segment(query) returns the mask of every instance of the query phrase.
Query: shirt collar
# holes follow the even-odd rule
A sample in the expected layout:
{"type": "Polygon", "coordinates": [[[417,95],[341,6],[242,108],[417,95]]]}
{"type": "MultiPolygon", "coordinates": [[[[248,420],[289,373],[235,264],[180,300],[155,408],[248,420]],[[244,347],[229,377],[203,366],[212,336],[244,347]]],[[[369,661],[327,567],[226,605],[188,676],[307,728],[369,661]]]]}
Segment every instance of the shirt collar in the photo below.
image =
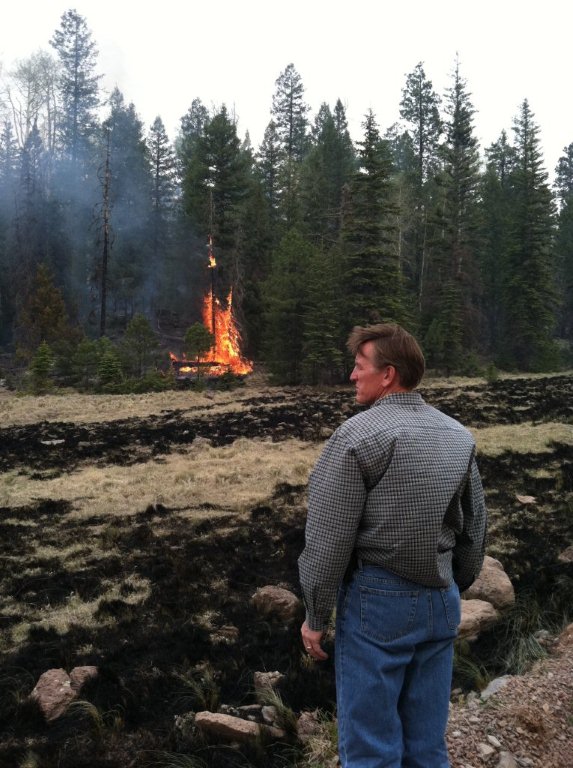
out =
{"type": "Polygon", "coordinates": [[[371,407],[382,405],[388,403],[394,403],[404,405],[421,405],[425,403],[420,393],[413,391],[409,391],[407,392],[401,392],[393,393],[389,395],[381,397],[373,403],[371,407]]]}

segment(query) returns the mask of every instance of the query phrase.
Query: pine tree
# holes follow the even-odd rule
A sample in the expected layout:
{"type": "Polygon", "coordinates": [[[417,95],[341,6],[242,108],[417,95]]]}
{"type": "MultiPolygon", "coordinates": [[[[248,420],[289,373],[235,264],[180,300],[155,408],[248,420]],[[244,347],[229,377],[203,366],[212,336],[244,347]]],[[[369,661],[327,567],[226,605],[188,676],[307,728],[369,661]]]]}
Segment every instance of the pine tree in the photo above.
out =
{"type": "Polygon", "coordinates": [[[304,320],[307,305],[306,294],[308,265],[312,258],[313,248],[297,231],[291,230],[283,238],[273,254],[270,274],[263,288],[263,295],[265,302],[264,327],[264,358],[270,372],[279,383],[292,384],[301,382],[303,367],[304,320]]]}
{"type": "Polygon", "coordinates": [[[440,175],[442,201],[438,213],[441,236],[436,246],[429,272],[424,310],[427,318],[439,320],[440,326],[446,334],[442,341],[446,352],[444,359],[448,371],[462,367],[462,358],[475,351],[480,338],[478,323],[478,298],[479,294],[477,260],[477,196],[479,180],[479,158],[477,142],[473,130],[473,109],[465,81],[460,74],[459,61],[456,60],[451,86],[447,91],[445,103],[447,118],[445,125],[446,139],[442,149],[443,169],[440,175]]]}
{"type": "Polygon", "coordinates": [[[152,290],[154,295],[158,294],[166,283],[166,263],[171,251],[171,243],[172,225],[175,216],[176,200],[178,190],[177,181],[177,162],[174,150],[171,146],[161,118],[157,116],[149,131],[147,141],[147,153],[151,169],[152,181],[151,191],[152,221],[151,247],[152,261],[150,272],[152,279],[152,290]]]}
{"type": "Polygon", "coordinates": [[[317,249],[310,252],[305,279],[305,292],[304,323],[302,353],[302,379],[310,384],[333,383],[340,380],[342,371],[343,355],[340,342],[342,333],[347,330],[341,327],[340,257],[336,249],[317,249]]]}
{"type": "Polygon", "coordinates": [[[418,308],[420,312],[425,299],[425,279],[430,257],[430,244],[434,237],[433,227],[430,216],[435,207],[435,176],[440,167],[439,156],[439,144],[442,131],[442,124],[439,112],[440,100],[433,88],[432,82],[426,77],[421,61],[407,77],[400,105],[400,116],[405,121],[412,139],[413,155],[413,164],[408,170],[407,180],[411,186],[410,198],[413,204],[411,225],[404,233],[404,260],[410,264],[413,287],[418,297],[418,308]]]}
{"type": "Polygon", "coordinates": [[[98,342],[92,340],[84,337],[77,345],[74,350],[71,359],[71,366],[72,370],[73,384],[83,390],[87,390],[95,383],[99,362],[99,349],[98,342]]]}
{"type": "Polygon", "coordinates": [[[16,337],[19,353],[24,359],[28,359],[44,340],[56,351],[64,343],[77,343],[79,336],[78,329],[71,323],[61,290],[55,285],[50,271],[45,265],[40,264],[34,274],[32,283],[20,306],[17,319],[16,337]]]}
{"type": "Polygon", "coordinates": [[[370,110],[363,124],[364,138],[359,144],[359,169],[354,175],[350,185],[349,198],[345,205],[342,233],[344,261],[343,282],[345,318],[346,327],[382,321],[391,321],[403,323],[407,320],[402,279],[399,268],[395,223],[395,208],[392,198],[390,153],[387,143],[381,140],[374,115],[370,110]]]}
{"type": "Polygon", "coordinates": [[[54,354],[46,342],[42,341],[38,347],[31,361],[29,368],[29,372],[31,380],[31,389],[34,394],[41,394],[50,390],[53,385],[53,380],[50,374],[52,373],[55,359],[54,354]]]}
{"type": "Polygon", "coordinates": [[[515,150],[509,143],[504,130],[499,139],[486,150],[486,168],[481,180],[480,197],[480,282],[482,286],[481,313],[485,323],[483,335],[487,352],[501,365],[503,355],[503,342],[507,334],[504,301],[505,292],[504,287],[508,279],[512,200],[510,177],[515,161],[515,150]]]}
{"type": "Polygon", "coordinates": [[[14,201],[17,189],[19,157],[18,150],[11,123],[5,120],[0,135],[0,344],[10,341],[14,311],[14,284],[17,284],[17,279],[13,272],[12,246],[14,234],[14,201]]]}
{"type": "Polygon", "coordinates": [[[98,340],[98,365],[97,369],[98,385],[98,390],[108,393],[116,393],[121,391],[124,380],[124,375],[118,350],[108,338],[105,336],[98,340]]]}
{"type": "Polygon", "coordinates": [[[60,28],[55,31],[50,42],[58,56],[60,64],[60,73],[59,91],[61,106],[58,124],[59,145],[61,150],[71,161],[73,167],[82,158],[89,154],[96,132],[97,121],[96,110],[99,105],[99,76],[95,74],[97,63],[97,49],[85,19],[74,10],[68,10],[62,15],[60,28]]]}
{"type": "Polygon", "coordinates": [[[261,318],[263,311],[262,286],[269,273],[273,240],[271,225],[271,215],[262,182],[259,169],[255,167],[251,176],[248,193],[245,199],[241,224],[237,240],[237,250],[239,255],[237,280],[233,295],[237,301],[235,305],[237,311],[235,318],[242,329],[243,352],[250,359],[255,359],[260,355],[262,335],[261,318]]]}
{"type": "Polygon", "coordinates": [[[212,234],[216,254],[219,280],[222,286],[222,291],[226,293],[236,277],[237,265],[240,256],[237,252],[237,245],[245,201],[250,188],[250,156],[241,146],[234,123],[223,105],[218,113],[211,118],[205,127],[204,135],[197,138],[195,149],[185,170],[182,184],[184,209],[195,231],[207,241],[207,235],[212,234]]]}
{"type": "Polygon", "coordinates": [[[122,350],[125,366],[130,373],[140,378],[144,376],[156,357],[158,349],[158,339],[147,318],[143,315],[138,313],[132,318],[127,327],[122,342],[122,350]]]}
{"type": "Polygon", "coordinates": [[[112,211],[113,247],[109,267],[109,290],[112,301],[112,320],[121,323],[127,323],[135,313],[148,308],[154,279],[150,257],[152,241],[151,237],[153,216],[152,199],[152,179],[148,155],[143,133],[143,124],[139,118],[132,103],[127,106],[120,91],[116,88],[110,98],[110,114],[103,124],[102,140],[110,140],[110,203],[112,211]]]}
{"type": "Polygon", "coordinates": [[[330,246],[338,242],[340,227],[340,218],[343,187],[348,183],[355,169],[356,163],[355,154],[348,132],[343,107],[338,101],[336,119],[327,104],[322,105],[316,118],[312,134],[311,146],[303,162],[301,172],[301,201],[305,226],[312,240],[318,244],[323,242],[330,246]]]}
{"type": "Polygon", "coordinates": [[[560,295],[559,334],[573,344],[573,143],[563,149],[563,154],[559,159],[556,171],[556,189],[559,203],[558,226],[556,237],[556,258],[558,273],[558,284],[561,288],[560,295]]]}
{"type": "Polygon", "coordinates": [[[99,122],[97,111],[100,105],[99,90],[100,76],[96,74],[97,49],[85,19],[74,10],[68,10],[62,15],[60,26],[54,33],[50,42],[56,53],[59,67],[56,91],[56,112],[51,117],[50,146],[54,148],[53,172],[51,177],[52,197],[57,203],[67,246],[66,260],[59,272],[66,275],[66,290],[74,295],[83,319],[87,320],[91,310],[90,279],[94,258],[93,217],[95,208],[99,202],[98,163],[99,122]]]}
{"type": "Polygon", "coordinates": [[[281,155],[279,176],[280,194],[280,213],[286,229],[297,224],[300,217],[298,193],[300,166],[308,148],[308,106],[304,100],[304,88],[301,77],[291,62],[277,79],[275,92],[273,96],[271,113],[274,120],[281,147],[281,155]]]}
{"type": "Polygon", "coordinates": [[[181,119],[180,131],[175,143],[175,148],[178,161],[180,165],[179,173],[182,177],[185,168],[189,165],[196,147],[196,143],[198,139],[204,136],[205,128],[209,120],[209,112],[199,98],[194,98],[187,112],[181,119]]]}
{"type": "Polygon", "coordinates": [[[14,221],[14,239],[11,250],[11,257],[13,266],[12,277],[15,282],[15,294],[17,303],[28,293],[38,265],[48,261],[49,250],[47,221],[48,191],[46,176],[47,159],[38,130],[34,127],[27,139],[20,155],[20,163],[19,182],[15,197],[16,207],[16,215],[14,221]]]}
{"type": "Polygon", "coordinates": [[[553,277],[555,273],[552,245],[554,217],[553,201],[542,159],[538,129],[527,100],[525,99],[514,122],[516,160],[510,178],[512,197],[512,221],[508,271],[504,301],[507,319],[507,346],[510,362],[525,370],[545,369],[555,363],[555,350],[552,339],[555,315],[556,299],[553,277]]]}
{"type": "Polygon", "coordinates": [[[304,102],[304,88],[301,77],[291,62],[276,80],[276,90],[273,96],[271,113],[275,122],[286,160],[296,162],[301,162],[306,152],[307,146],[308,121],[307,116],[309,109],[308,105],[304,102]]]}
{"type": "Polygon", "coordinates": [[[188,359],[193,360],[199,365],[201,357],[205,356],[214,345],[214,335],[200,322],[198,322],[188,328],[184,336],[184,343],[185,353],[188,359]]]}
{"type": "Polygon", "coordinates": [[[264,136],[256,158],[258,171],[260,175],[263,192],[268,205],[270,223],[275,242],[278,241],[278,229],[280,198],[280,188],[281,146],[280,139],[275,122],[271,120],[265,130],[264,136]]]}

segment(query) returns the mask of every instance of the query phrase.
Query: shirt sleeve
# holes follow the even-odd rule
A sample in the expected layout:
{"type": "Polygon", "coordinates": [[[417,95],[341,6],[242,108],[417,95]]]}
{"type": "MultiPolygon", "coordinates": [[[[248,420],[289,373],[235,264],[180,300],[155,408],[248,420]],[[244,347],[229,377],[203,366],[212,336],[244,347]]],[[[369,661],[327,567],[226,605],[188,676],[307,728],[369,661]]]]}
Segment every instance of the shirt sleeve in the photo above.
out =
{"type": "Polygon", "coordinates": [[[328,622],[335,603],[337,589],[342,580],[354,549],[357,531],[363,511],[367,493],[363,477],[355,451],[338,430],[328,442],[312,473],[309,485],[308,513],[305,534],[305,547],[298,561],[301,586],[306,609],[306,620],[310,630],[321,631],[328,622]]]}
{"type": "Polygon", "coordinates": [[[453,554],[453,571],[455,580],[459,587],[460,591],[464,591],[475,581],[481,570],[484,558],[487,527],[487,513],[481,479],[474,454],[471,461],[468,479],[461,497],[461,504],[464,522],[462,532],[457,536],[453,554]]]}

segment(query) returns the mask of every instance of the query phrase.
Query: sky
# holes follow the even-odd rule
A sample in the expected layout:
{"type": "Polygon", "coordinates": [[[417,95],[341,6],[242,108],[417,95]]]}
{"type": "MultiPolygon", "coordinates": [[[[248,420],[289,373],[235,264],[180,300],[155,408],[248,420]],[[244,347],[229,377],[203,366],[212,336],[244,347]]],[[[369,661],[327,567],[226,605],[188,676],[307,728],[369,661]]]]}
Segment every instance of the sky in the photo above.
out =
{"type": "Polygon", "coordinates": [[[572,65],[570,39],[573,4],[564,0],[401,0],[191,0],[163,0],[157,4],[123,0],[32,0],[11,4],[0,29],[0,63],[4,72],[39,49],[54,52],[48,42],[66,10],[73,8],[84,17],[99,51],[98,62],[104,90],[109,93],[116,85],[147,127],[160,115],[171,139],[176,137],[182,117],[196,97],[208,108],[224,105],[236,119],[240,137],[248,131],[254,148],[258,148],[268,123],[276,79],[291,62],[301,77],[312,120],[323,101],[333,107],[339,97],[345,106],[352,139],[360,140],[364,115],[371,108],[382,133],[399,118],[399,105],[406,78],[420,61],[439,96],[448,88],[457,55],[475,110],[475,133],[483,150],[496,140],[504,128],[513,140],[512,125],[524,99],[528,100],[540,133],[546,168],[551,178],[564,148],[573,142],[573,102],[570,85],[572,65]]]}

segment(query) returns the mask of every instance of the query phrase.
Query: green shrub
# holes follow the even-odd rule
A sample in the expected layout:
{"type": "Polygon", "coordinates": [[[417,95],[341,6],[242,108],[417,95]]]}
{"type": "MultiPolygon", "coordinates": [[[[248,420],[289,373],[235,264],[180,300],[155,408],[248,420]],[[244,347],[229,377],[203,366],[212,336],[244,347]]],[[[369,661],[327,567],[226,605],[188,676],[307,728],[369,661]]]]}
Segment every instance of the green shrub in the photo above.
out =
{"type": "Polygon", "coordinates": [[[44,340],[39,346],[33,357],[29,367],[31,391],[35,394],[42,394],[53,388],[53,380],[52,375],[54,366],[55,358],[54,354],[49,345],[44,340]]]}

